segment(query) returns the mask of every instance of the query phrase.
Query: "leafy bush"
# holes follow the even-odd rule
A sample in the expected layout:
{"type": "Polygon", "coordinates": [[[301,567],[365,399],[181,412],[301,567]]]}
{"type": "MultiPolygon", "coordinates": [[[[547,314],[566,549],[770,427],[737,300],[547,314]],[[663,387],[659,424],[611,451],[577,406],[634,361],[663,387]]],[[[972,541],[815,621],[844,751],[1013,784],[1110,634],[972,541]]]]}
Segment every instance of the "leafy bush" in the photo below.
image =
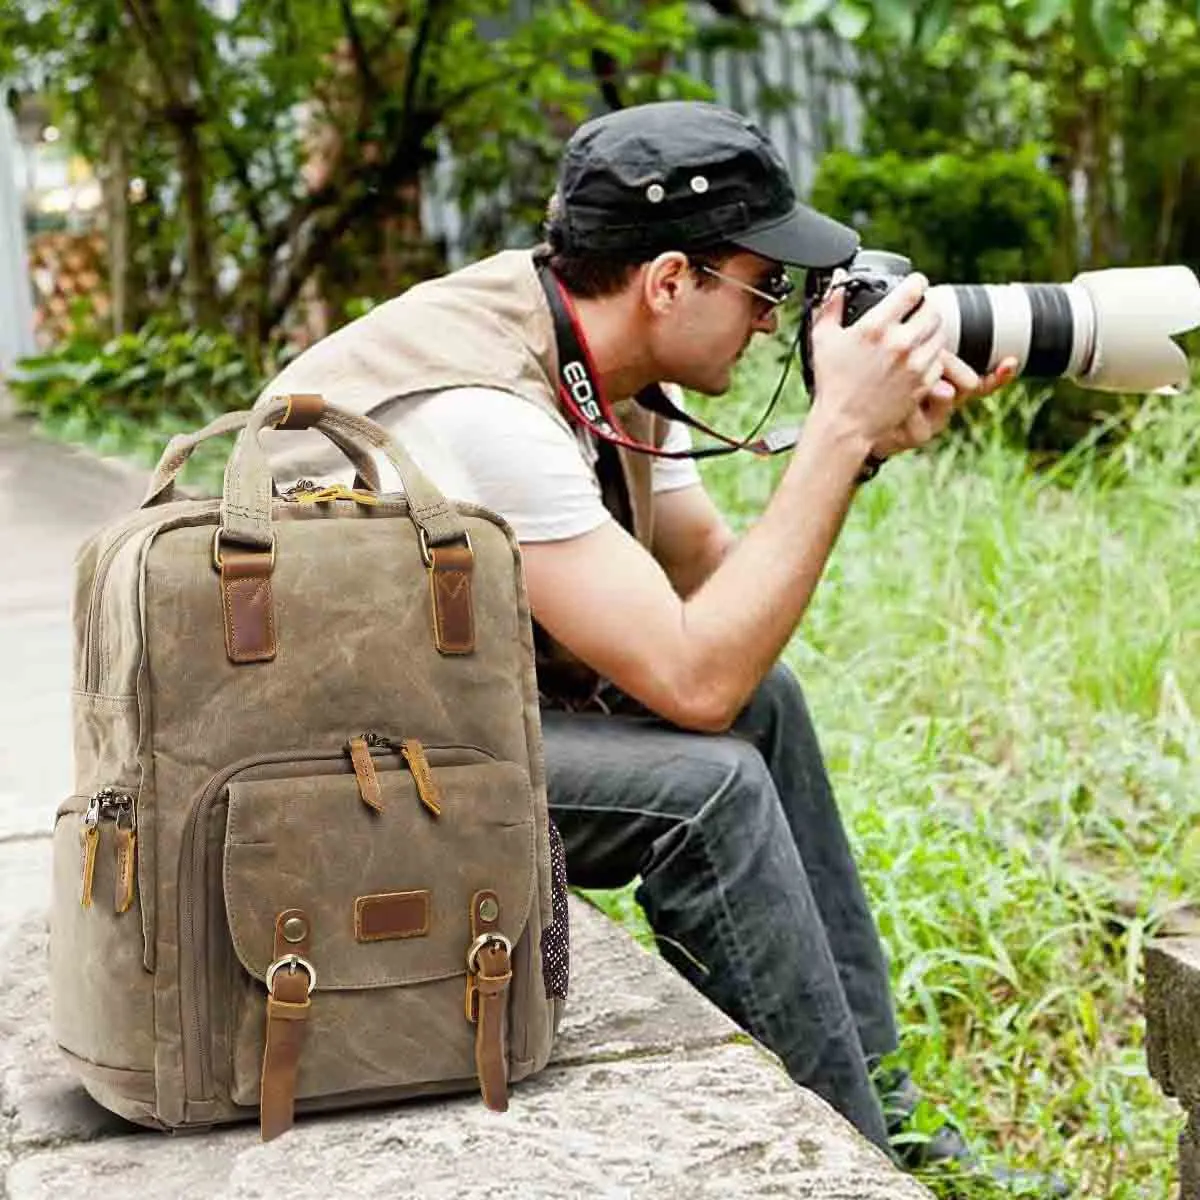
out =
{"type": "MultiPolygon", "coordinates": [[[[37,416],[49,432],[68,440],[90,444],[102,453],[134,457],[148,464],[156,460],[168,438],[179,431],[196,429],[224,411],[250,407],[262,384],[260,376],[245,358],[239,343],[229,335],[152,323],[135,332],[106,341],[89,332],[64,341],[50,352],[22,360],[7,383],[22,409],[37,416]]],[[[212,481],[214,465],[227,448],[207,447],[187,479],[212,481]]]]}
{"type": "Polygon", "coordinates": [[[1012,152],[998,151],[969,158],[947,153],[923,159],[906,159],[892,152],[871,159],[840,150],[824,157],[813,188],[812,203],[818,208],[856,226],[865,246],[903,253],[934,282],[1003,282],[1013,280],[1054,280],[1068,268],[1063,256],[1068,200],[1064,186],[1044,168],[1034,147],[1012,152]]]}

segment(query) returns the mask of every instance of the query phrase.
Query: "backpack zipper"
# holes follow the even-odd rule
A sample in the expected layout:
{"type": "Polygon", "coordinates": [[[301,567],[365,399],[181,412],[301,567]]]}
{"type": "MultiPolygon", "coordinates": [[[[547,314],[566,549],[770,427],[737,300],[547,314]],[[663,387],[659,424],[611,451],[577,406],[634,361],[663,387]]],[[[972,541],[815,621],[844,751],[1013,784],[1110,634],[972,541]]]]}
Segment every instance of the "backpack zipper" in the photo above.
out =
{"type": "Polygon", "coordinates": [[[112,787],[103,787],[91,797],[83,817],[83,848],[81,906],[86,908],[92,905],[96,858],[98,851],[101,821],[108,819],[114,822],[118,837],[116,849],[117,873],[114,907],[114,912],[123,913],[132,905],[135,887],[136,837],[136,817],[134,799],[131,793],[112,787]]]}

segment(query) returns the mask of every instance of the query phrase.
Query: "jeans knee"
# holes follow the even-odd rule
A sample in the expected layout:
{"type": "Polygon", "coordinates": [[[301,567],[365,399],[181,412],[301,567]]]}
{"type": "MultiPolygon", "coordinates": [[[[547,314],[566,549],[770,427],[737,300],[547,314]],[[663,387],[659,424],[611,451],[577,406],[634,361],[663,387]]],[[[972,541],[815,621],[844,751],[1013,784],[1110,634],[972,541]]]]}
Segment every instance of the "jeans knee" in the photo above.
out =
{"type": "Polygon", "coordinates": [[[811,721],[802,689],[793,671],[784,663],[776,663],[755,690],[743,716],[756,726],[774,724],[785,728],[797,725],[811,726],[811,721]]]}
{"type": "Polygon", "coordinates": [[[774,825],[783,822],[783,813],[778,793],[767,763],[760,752],[753,744],[729,737],[723,750],[722,764],[725,769],[720,784],[707,795],[692,819],[692,823],[707,827],[731,824],[753,840],[757,837],[774,836],[774,825]]]}

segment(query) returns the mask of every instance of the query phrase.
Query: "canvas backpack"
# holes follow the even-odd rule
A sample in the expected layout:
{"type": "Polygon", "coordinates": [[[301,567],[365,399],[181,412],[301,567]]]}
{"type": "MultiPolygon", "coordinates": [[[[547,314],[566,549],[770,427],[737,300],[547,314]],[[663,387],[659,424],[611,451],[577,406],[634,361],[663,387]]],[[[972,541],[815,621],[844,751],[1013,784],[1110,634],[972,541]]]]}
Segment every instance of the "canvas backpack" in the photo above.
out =
{"type": "Polygon", "coordinates": [[[140,509],[91,537],[77,557],[73,699],[75,791],[56,816],[51,952],[53,1026],[57,1041],[88,1090],[102,1105],[138,1123],[176,1130],[261,1115],[264,1139],[287,1129],[298,1112],[479,1088],[490,1108],[505,1109],[509,1085],[546,1065],[567,985],[566,877],[560,842],[548,819],[529,611],[516,541],[500,517],[475,505],[449,503],[379,426],[308,396],[289,396],[225,418],[168,445],[140,509]],[[277,494],[257,435],[268,427],[319,429],[353,461],[365,486],[277,494]],[[173,479],[201,440],[240,428],[219,499],[177,499],[173,479]],[[380,494],[374,451],[395,464],[405,493],[380,494]]]}

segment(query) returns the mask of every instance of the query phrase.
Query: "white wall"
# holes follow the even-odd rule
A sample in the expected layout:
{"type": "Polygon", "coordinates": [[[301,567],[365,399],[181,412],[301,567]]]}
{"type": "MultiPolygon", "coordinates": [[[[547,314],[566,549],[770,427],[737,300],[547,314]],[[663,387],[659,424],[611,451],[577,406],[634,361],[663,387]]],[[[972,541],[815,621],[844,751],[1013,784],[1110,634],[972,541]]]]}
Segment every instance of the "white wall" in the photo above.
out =
{"type": "MultiPolygon", "coordinates": [[[[33,315],[20,196],[17,186],[17,166],[19,155],[14,121],[7,107],[0,102],[0,380],[10,370],[13,360],[34,350],[33,315]]],[[[0,390],[0,407],[5,403],[0,390]]]]}

